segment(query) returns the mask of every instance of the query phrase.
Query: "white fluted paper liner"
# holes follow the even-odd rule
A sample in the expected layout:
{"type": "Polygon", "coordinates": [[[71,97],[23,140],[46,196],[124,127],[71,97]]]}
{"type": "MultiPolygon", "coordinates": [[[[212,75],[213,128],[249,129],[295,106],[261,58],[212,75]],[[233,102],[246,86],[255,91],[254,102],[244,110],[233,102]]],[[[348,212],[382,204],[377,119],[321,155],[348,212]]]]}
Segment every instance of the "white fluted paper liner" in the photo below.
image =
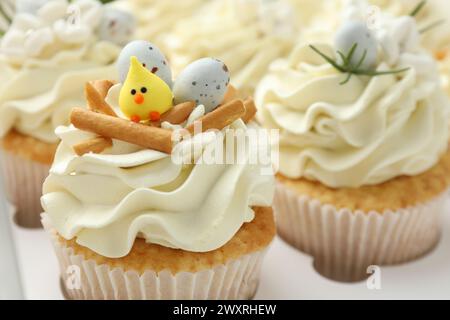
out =
{"type": "Polygon", "coordinates": [[[446,191],[427,203],[394,211],[388,210],[382,213],[374,211],[367,213],[345,209],[337,209],[331,205],[323,204],[306,196],[302,196],[277,181],[276,193],[274,203],[278,233],[286,241],[295,247],[313,257],[316,270],[327,278],[340,281],[358,281],[368,277],[367,268],[372,265],[382,266],[403,263],[413,260],[429,252],[439,241],[441,230],[441,220],[446,200],[446,191]]]}
{"type": "Polygon", "coordinates": [[[153,271],[147,271],[141,275],[134,271],[125,271],[118,268],[112,269],[106,265],[98,265],[94,260],[85,260],[83,256],[74,254],[73,249],[65,246],[59,241],[56,232],[52,227],[48,216],[44,213],[42,217],[42,223],[45,229],[50,235],[60,266],[62,281],[65,287],[65,291],[70,299],[92,300],[115,299],[151,300],[162,299],[201,300],[226,299],[230,300],[241,299],[250,299],[255,295],[259,282],[260,271],[263,258],[267,250],[266,249],[243,256],[239,259],[230,261],[214,268],[193,273],[189,272],[181,272],[174,275],[168,271],[164,271],[157,273],[153,271]],[[81,286],[75,289],[73,276],[74,266],[79,271],[81,286]]]}
{"type": "Polygon", "coordinates": [[[41,227],[40,215],[42,211],[40,200],[42,193],[42,186],[44,181],[49,174],[50,166],[26,159],[3,149],[0,152],[0,158],[4,183],[4,188],[7,198],[16,207],[15,220],[17,224],[24,227],[33,228],[41,227]]]}

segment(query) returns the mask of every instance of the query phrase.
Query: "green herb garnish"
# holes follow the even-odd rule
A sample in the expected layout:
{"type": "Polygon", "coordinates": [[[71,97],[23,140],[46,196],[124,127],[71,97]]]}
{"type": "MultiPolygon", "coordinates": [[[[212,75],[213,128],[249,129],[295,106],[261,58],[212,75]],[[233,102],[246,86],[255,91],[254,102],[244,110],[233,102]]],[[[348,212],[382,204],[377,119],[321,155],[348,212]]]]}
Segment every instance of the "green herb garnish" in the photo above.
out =
{"type": "Polygon", "coordinates": [[[424,27],[419,30],[419,33],[422,34],[439,26],[445,23],[446,21],[446,19],[442,19],[438,20],[429,24],[429,25],[424,27]]]}
{"type": "Polygon", "coordinates": [[[367,50],[363,50],[365,51],[356,65],[352,65],[351,60],[357,48],[358,44],[356,42],[351,48],[348,54],[344,55],[342,52],[338,51],[338,53],[344,63],[341,64],[332,58],[323,53],[319,49],[312,45],[309,46],[313,50],[323,58],[336,69],[341,72],[347,74],[347,76],[339,85],[344,85],[350,80],[353,75],[364,75],[373,77],[378,76],[401,73],[406,71],[410,68],[399,69],[397,70],[383,71],[379,71],[368,69],[360,69],[367,55],[367,50]]]}
{"type": "Polygon", "coordinates": [[[6,13],[3,7],[4,6],[0,4],[0,15],[4,17],[8,24],[11,24],[12,21],[10,16],[6,13]]]}
{"type": "Polygon", "coordinates": [[[422,1],[418,3],[418,4],[409,15],[412,17],[415,17],[423,8],[427,3],[427,0],[422,0],[422,1]]]}

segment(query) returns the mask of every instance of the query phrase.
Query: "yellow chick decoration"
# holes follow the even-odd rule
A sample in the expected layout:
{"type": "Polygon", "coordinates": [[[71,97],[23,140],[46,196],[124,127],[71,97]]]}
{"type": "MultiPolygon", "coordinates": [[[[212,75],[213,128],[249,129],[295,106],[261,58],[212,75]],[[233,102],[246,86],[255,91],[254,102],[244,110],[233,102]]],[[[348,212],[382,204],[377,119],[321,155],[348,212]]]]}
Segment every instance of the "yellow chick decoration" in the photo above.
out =
{"type": "Polygon", "coordinates": [[[128,74],[120,92],[119,99],[120,108],[124,115],[134,122],[139,122],[147,120],[158,121],[161,115],[169,110],[173,105],[173,95],[169,86],[160,78],[144,67],[135,56],[131,56],[130,61],[130,68],[128,74]]]}

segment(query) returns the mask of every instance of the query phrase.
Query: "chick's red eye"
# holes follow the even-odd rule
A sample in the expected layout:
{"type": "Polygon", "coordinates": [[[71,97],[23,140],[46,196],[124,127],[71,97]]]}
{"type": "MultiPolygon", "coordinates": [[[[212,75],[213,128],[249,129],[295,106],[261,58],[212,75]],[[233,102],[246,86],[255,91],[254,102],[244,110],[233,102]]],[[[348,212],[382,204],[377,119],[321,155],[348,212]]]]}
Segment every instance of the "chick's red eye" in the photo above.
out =
{"type": "Polygon", "coordinates": [[[146,67],[146,64],[144,63],[141,65],[144,67],[146,67]]]}
{"type": "Polygon", "coordinates": [[[141,91],[141,93],[145,94],[147,92],[147,88],[146,87],[142,87],[140,91],[141,91]]]}
{"type": "Polygon", "coordinates": [[[131,92],[132,95],[135,95],[136,94],[136,90],[134,89],[132,89],[131,92]]]}

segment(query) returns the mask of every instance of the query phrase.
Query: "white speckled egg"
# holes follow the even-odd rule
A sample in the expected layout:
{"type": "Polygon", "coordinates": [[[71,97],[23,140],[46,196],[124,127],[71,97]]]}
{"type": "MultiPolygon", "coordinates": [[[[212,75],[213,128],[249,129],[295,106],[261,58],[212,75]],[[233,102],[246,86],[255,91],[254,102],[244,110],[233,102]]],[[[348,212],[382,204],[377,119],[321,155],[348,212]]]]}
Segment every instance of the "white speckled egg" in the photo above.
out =
{"type": "Polygon", "coordinates": [[[194,101],[198,104],[204,105],[207,113],[213,110],[223,101],[230,79],[229,71],[227,67],[222,61],[212,58],[202,58],[188,65],[178,76],[174,84],[173,91],[175,102],[176,104],[188,101],[194,101]]]}
{"type": "MultiPolygon", "coordinates": [[[[361,59],[366,50],[366,56],[359,69],[368,69],[374,67],[377,61],[378,51],[378,42],[372,32],[370,31],[365,23],[361,21],[349,21],[344,23],[342,27],[337,32],[335,38],[335,49],[347,56],[355,42],[357,46],[351,60],[351,65],[356,66],[361,59]]],[[[338,60],[342,63],[340,56],[338,60]]]]}
{"type": "Polygon", "coordinates": [[[141,40],[137,40],[129,43],[122,50],[117,61],[117,66],[119,74],[119,80],[123,83],[126,79],[130,65],[130,56],[136,56],[139,61],[149,70],[166,82],[169,87],[172,87],[172,73],[166,58],[159,48],[149,42],[141,40]]]}
{"type": "Polygon", "coordinates": [[[135,29],[136,23],[134,16],[129,13],[109,7],[106,7],[99,26],[98,31],[99,37],[100,39],[112,42],[122,46],[129,42],[133,34],[135,29]]]}

